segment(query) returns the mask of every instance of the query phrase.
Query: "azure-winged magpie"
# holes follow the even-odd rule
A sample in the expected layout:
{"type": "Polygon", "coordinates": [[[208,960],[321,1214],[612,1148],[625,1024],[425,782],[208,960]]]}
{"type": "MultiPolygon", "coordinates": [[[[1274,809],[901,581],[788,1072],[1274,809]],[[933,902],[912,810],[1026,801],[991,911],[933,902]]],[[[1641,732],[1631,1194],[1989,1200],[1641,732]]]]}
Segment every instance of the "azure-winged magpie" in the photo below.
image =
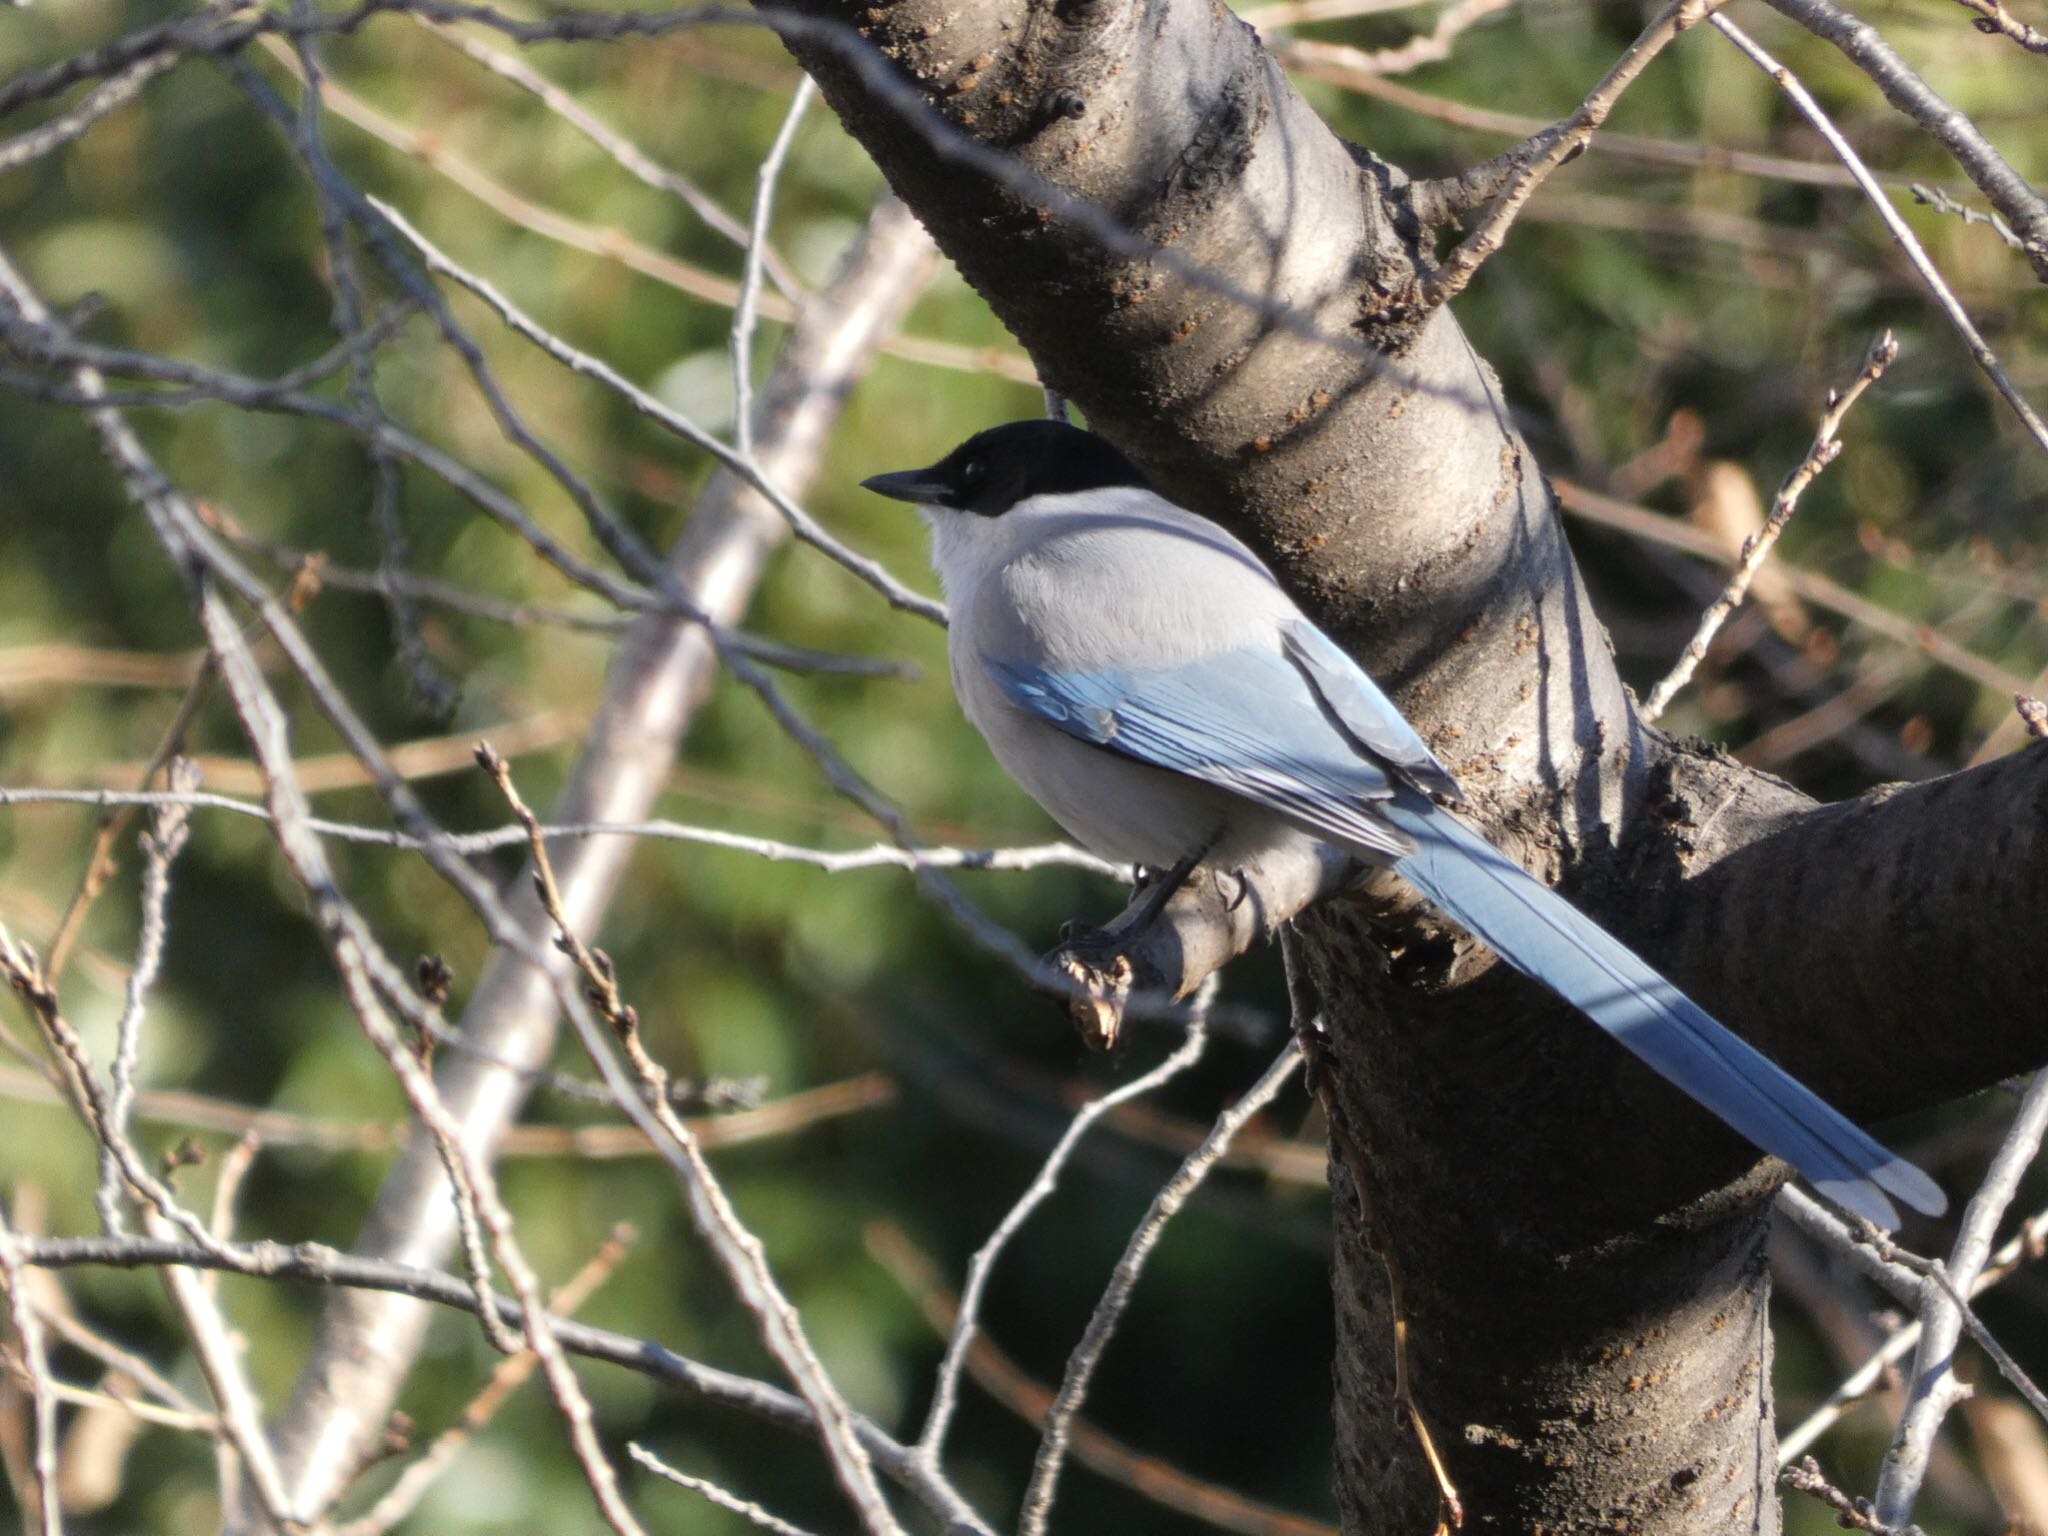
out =
{"type": "Polygon", "coordinates": [[[1932,1215],[1946,1207],[1942,1190],[1709,1015],[1634,953],[1495,848],[1440,800],[1461,801],[1456,782],[1366,672],[1303,615],[1255,555],[1219,526],[1160,497],[1105,438],[1058,421],[1015,422],[980,433],[928,468],[873,476],[866,488],[925,508],[951,616],[949,652],[957,699],[1009,773],[1076,838],[1106,858],[1165,869],[1195,858],[1219,870],[1251,869],[1322,841],[1399,871],[1417,890],[1517,969],[1556,990],[1655,1070],[1765,1151],[1785,1159],[1840,1205],[1888,1229],[1898,1220],[1889,1195],[1932,1215]]]}

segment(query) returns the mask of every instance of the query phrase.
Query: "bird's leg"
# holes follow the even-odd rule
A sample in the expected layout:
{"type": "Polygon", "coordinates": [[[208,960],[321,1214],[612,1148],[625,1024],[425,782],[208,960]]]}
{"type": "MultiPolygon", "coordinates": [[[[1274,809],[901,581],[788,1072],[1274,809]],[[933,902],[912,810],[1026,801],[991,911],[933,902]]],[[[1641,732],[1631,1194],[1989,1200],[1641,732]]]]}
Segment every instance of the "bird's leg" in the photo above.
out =
{"type": "Polygon", "coordinates": [[[1165,905],[1187,881],[1214,844],[1215,839],[1211,837],[1190,851],[1169,869],[1155,876],[1140,887],[1144,894],[1144,902],[1124,931],[1128,933],[1144,933],[1157,920],[1165,905]]]}

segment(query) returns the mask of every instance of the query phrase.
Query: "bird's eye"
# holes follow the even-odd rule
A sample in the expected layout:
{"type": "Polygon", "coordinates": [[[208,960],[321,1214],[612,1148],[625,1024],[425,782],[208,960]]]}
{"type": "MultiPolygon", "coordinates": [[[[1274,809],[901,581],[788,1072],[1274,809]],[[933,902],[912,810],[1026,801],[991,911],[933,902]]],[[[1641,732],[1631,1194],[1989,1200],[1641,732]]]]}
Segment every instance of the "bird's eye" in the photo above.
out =
{"type": "Polygon", "coordinates": [[[962,486],[970,489],[978,485],[985,478],[987,469],[986,461],[979,458],[969,459],[959,472],[962,486]]]}

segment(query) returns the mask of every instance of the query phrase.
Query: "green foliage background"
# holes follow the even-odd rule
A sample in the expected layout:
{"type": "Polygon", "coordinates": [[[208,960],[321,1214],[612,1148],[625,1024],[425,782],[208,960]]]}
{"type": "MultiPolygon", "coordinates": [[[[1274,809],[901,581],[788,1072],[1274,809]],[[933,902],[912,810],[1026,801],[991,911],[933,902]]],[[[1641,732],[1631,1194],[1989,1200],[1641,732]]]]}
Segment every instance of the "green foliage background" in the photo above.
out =
{"type": "MultiPolygon", "coordinates": [[[[1596,150],[1556,179],[1458,309],[1552,471],[1599,485],[1695,412],[1708,456],[1736,461],[1767,491],[1805,450],[1822,395],[1890,325],[1903,359],[1849,420],[1846,455],[1808,496],[1783,550],[2028,679],[2048,664],[2048,476],[1854,191],[1636,164],[1596,150]],[[1641,228],[1671,219],[1712,227],[1711,237],[1641,228]]],[[[938,1342],[863,1242],[869,1223],[896,1222],[953,1277],[1025,1182],[1079,1086],[1119,1081],[1163,1048],[1154,1036],[1113,1062],[1083,1060],[1055,1017],[889,871],[832,876],[703,847],[644,845],[602,934],[659,1055],[679,1074],[759,1075],[774,1096],[879,1067],[899,1085],[893,1105],[718,1158],[837,1379],[860,1408],[908,1431],[922,1411],[938,1342]]],[[[58,305],[95,301],[91,337],[264,375],[297,366],[333,341],[314,201],[285,144],[215,64],[188,61],[64,153],[0,179],[0,241],[58,305]]],[[[1324,1195],[1231,1173],[1173,1228],[1110,1355],[1090,1415],[1138,1448],[1293,1509],[1327,1511],[1329,1349],[1324,1195]]],[[[178,690],[34,680],[59,646],[185,654],[198,640],[182,590],[73,411],[0,391],[0,784],[130,786],[174,711],[178,690]]],[[[168,970],[151,1009],[143,1079],[314,1117],[396,1120],[400,1096],[356,1029],[264,828],[206,815],[179,867],[168,970]]],[[[939,636],[808,551],[783,553],[753,608],[753,627],[800,644],[913,661],[917,682],[798,678],[791,695],[931,835],[981,845],[1040,840],[1051,830],[955,715],[939,636]]],[[[563,335],[705,418],[723,410],[727,312],[507,222],[432,168],[330,115],[327,137],[345,171],[563,335]]],[[[730,276],[734,249],[532,103],[397,15],[325,50],[336,82],[542,206],[730,276]]],[[[450,721],[418,707],[376,600],[329,590],[312,601],[308,629],[388,743],[558,721],[551,744],[515,761],[526,797],[543,807],[561,782],[608,661],[603,638],[430,613],[426,640],[462,695],[450,721]]],[[[571,1273],[620,1221],[640,1237],[586,1316],[721,1365],[773,1374],[653,1163],[529,1161],[504,1171],[530,1252],[552,1277],[571,1273]]],[[[796,76],[768,38],[724,28],[660,42],[536,50],[531,62],[738,213],[796,76]]],[[[149,446],[185,488],[260,537],[374,566],[364,455],[338,430],[206,406],[137,415],[149,446]]],[[[929,586],[915,520],[854,488],[864,474],[925,461],[977,427],[1041,408],[1033,388],[883,357],[854,392],[808,506],[845,538],[929,586]]],[[[1034,1376],[1051,1381],[1169,1155],[1105,1133],[1016,1247],[991,1295],[992,1333],[1034,1376]]],[[[657,547],[683,528],[708,461],[523,345],[463,295],[452,300],[527,418],[657,547]]],[[[723,686],[694,729],[663,814],[837,847],[878,836],[740,690],[723,686]]],[[[1531,0],[1462,37],[1453,58],[1404,82],[1442,98],[1551,119],[1572,105],[1642,23],[1633,8],[1531,0]]],[[[847,1525],[810,1447],[597,1366],[582,1372],[613,1446],[633,1437],[823,1532],[847,1525]]],[[[553,1409],[527,1387],[405,1529],[473,1533],[597,1528],[553,1409]]],[[[1962,10],[1926,0],[1866,12],[2037,183],[2048,177],[2047,62],[1972,31],[1962,10]]],[[[1623,102],[1618,131],[1825,159],[1769,83],[1712,35],[1682,39],[1623,102]]],[[[416,320],[379,357],[381,396],[396,416],[491,476],[573,549],[602,558],[565,496],[499,435],[452,355],[416,320]]],[[[1868,720],[1883,753],[1825,744],[1784,770],[1826,796],[1964,762],[2011,710],[1999,693],[1919,664],[1868,720]]],[[[2026,389],[2048,395],[2048,306],[2017,253],[1900,195],[1908,216],[2026,389]]],[[[1698,609],[1698,569],[1599,529],[1574,528],[1632,679],[1647,687],[1682,646],[1698,609]]],[[[822,280],[881,187],[861,152],[820,108],[805,123],[780,194],[774,240],[808,283],[822,280]]],[[[506,597],[596,607],[441,485],[409,472],[404,509],[417,569],[506,597]]],[[[468,912],[415,858],[338,847],[339,869],[395,954],[445,954],[462,999],[487,950],[468,912]]],[[[270,1150],[241,1204],[244,1234],[349,1243],[378,1185],[383,1157],[270,1150]]],[[[1762,13],[1742,18],[1795,65],[1879,168],[1968,192],[1946,157],[1839,58],[1762,13]]],[[[0,1100],[0,1184],[53,1231],[91,1231],[92,1145],[63,1111],[0,1100]]],[[[0,922],[43,943],[82,869],[93,821],[77,809],[0,811],[0,922]]],[[[204,1530],[216,1520],[209,1447],[157,1430],[136,1445],[119,1499],[74,1530],[204,1530]]],[[[104,1060],[137,925],[132,843],[96,911],[64,1002],[104,1060]]],[[[1503,143],[1314,83],[1305,87],[1342,132],[1420,174],[1470,163],[1503,143]]],[[[0,72],[11,75],[168,13],[138,0],[76,0],[0,15],[0,72]]],[[[1712,668],[1667,723],[1738,746],[1798,710],[1751,655],[1712,668]]],[[[289,1390],[319,1297],[230,1279],[222,1292],[272,1405],[289,1390]]],[[[1117,891],[1073,872],[961,877],[989,912],[1041,948],[1064,917],[1113,912],[1117,891]]],[[[1035,1436],[971,1387],[957,1439],[961,1485],[1001,1522],[1019,1491],[1035,1436]]],[[[198,1387],[163,1292],[145,1277],[83,1272],[69,1283],[93,1318],[198,1387]]],[[[403,1407],[426,1434],[453,1416],[491,1365],[471,1325],[441,1318],[403,1407]]],[[[1897,650],[1817,612],[1819,639],[1781,658],[1825,697],[1897,650]]],[[[1064,1528],[1178,1533],[1193,1526],[1083,1472],[1062,1503],[1064,1528]]],[[[1224,1042],[1166,1105],[1193,1123],[1243,1089],[1274,1046],[1224,1042]]],[[[978,346],[1007,342],[982,303],[948,272],[919,304],[908,330],[978,346]]],[[[1779,1352],[1781,1411],[1794,1418],[1841,1374],[1791,1307],[1779,1352]]],[[[505,819],[476,772],[421,781],[434,812],[459,829],[505,819]]],[[[635,1484],[635,1504],[656,1531],[744,1529],[677,1490],[635,1484]]],[[[1824,1448],[1846,1485],[1865,1486],[1887,1426],[1868,1412],[1824,1448]]],[[[1977,1122],[1957,1117],[1933,1152],[1951,1189],[1965,1186],[1985,1149],[1977,1122]]],[[[1432,19],[1422,10],[1310,29],[1363,47],[1399,41],[1432,19]]],[[[198,755],[246,758],[233,717],[213,699],[190,736],[198,755]]],[[[1279,1010],[1273,962],[1261,956],[1232,973],[1232,993],[1279,1010]]],[[[373,795],[325,792],[328,815],[380,821],[373,795]]],[[[1995,1315],[2022,1344],[2041,1335],[2024,1295],[1995,1315]]],[[[302,757],[339,746],[298,697],[302,757]]],[[[1645,499],[1683,514],[1686,484],[1661,480],[1645,499]]],[[[295,98],[276,60],[252,49],[248,65],[295,98]]],[[[1828,1529],[1819,1509],[1794,1501],[1788,1529],[1828,1529]]],[[[536,1121],[592,1118],[543,1094],[536,1121]]],[[[1275,1120],[1315,1136],[1298,1094],[1275,1120]]],[[[1930,1531],[1969,1528],[1933,1500],[1930,1531]]],[[[203,1198],[214,1161],[183,1180],[203,1198]]]]}

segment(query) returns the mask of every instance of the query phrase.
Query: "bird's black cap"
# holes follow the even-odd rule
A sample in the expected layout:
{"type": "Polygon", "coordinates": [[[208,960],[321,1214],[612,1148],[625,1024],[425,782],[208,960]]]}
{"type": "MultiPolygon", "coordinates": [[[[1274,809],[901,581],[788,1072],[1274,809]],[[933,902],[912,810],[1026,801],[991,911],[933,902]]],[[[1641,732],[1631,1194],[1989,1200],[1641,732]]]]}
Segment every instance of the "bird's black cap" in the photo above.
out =
{"type": "Polygon", "coordinates": [[[862,482],[866,489],[899,500],[995,517],[1029,497],[1116,487],[1144,487],[1148,484],[1138,469],[1103,437],[1063,422],[1038,418],[1009,423],[977,433],[930,467],[876,475],[862,482]]]}

